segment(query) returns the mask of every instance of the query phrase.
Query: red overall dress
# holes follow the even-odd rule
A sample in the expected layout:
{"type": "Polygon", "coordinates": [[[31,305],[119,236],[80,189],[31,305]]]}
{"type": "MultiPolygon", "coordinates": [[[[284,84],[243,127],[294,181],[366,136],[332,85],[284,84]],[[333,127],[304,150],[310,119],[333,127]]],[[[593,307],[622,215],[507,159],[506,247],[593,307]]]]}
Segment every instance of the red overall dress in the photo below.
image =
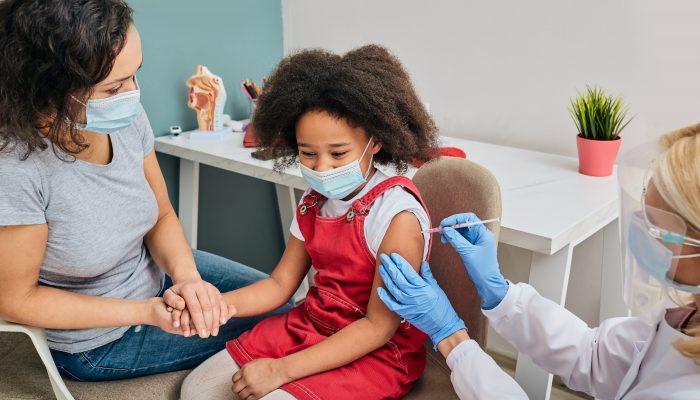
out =
{"type": "MultiPolygon", "coordinates": [[[[319,208],[326,198],[313,191],[305,196],[297,211],[297,219],[308,253],[317,272],[315,279],[316,287],[311,288],[304,303],[284,314],[268,318],[236,339],[227,343],[227,349],[237,364],[242,365],[259,358],[279,358],[301,351],[322,341],[351,323],[365,316],[376,268],[375,259],[365,243],[364,221],[375,199],[392,187],[400,186],[416,197],[425,208],[419,193],[410,179],[403,177],[392,177],[378,184],[361,198],[353,202],[346,214],[338,217],[323,217],[318,215],[319,208]]],[[[425,351],[423,345],[428,336],[404,321],[389,342],[378,349],[347,365],[285,384],[281,388],[299,399],[317,400],[326,399],[338,400],[347,399],[400,399],[408,393],[425,368],[425,351]]]]}

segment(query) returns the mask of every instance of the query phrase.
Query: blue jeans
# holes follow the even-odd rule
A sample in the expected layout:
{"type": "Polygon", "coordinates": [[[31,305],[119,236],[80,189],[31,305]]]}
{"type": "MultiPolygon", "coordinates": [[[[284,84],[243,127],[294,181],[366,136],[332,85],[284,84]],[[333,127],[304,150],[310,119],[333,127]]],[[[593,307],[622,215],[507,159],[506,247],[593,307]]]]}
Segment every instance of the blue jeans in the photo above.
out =
{"type": "MultiPolygon", "coordinates": [[[[73,354],[52,350],[52,356],[61,374],[73,379],[83,381],[99,381],[129,378],[193,368],[225,347],[226,342],[237,337],[268,316],[287,311],[292,306],[291,302],[270,314],[257,317],[241,318],[233,318],[225,325],[221,327],[218,336],[205,339],[194,336],[187,338],[166,332],[155,326],[133,326],[118,340],[88,351],[73,354]]],[[[268,275],[225,258],[194,249],[194,256],[197,267],[202,279],[217,287],[222,293],[246,286],[266,277],[268,275]]],[[[170,278],[166,277],[164,286],[159,295],[172,285],[170,278]]]]}

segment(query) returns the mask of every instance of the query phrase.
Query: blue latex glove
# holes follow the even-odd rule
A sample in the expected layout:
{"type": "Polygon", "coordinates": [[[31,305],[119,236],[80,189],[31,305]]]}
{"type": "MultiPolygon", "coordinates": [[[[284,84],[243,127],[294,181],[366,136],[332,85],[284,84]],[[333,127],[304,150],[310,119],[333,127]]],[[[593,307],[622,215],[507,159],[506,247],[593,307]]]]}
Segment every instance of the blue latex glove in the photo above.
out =
{"type": "Polygon", "coordinates": [[[443,290],[439,287],[431,272],[428,262],[423,262],[420,270],[422,274],[418,275],[410,264],[398,254],[394,253],[390,257],[384,254],[380,255],[381,264],[378,269],[387,289],[378,288],[378,294],[381,300],[392,310],[429,336],[437,351],[437,344],[447,337],[461,329],[467,329],[464,323],[455,312],[443,290]]]}
{"type": "Polygon", "coordinates": [[[496,245],[493,233],[482,224],[466,228],[453,229],[449,226],[464,223],[481,221],[473,212],[454,215],[443,220],[440,225],[443,229],[442,234],[442,243],[450,243],[460,256],[466,267],[468,273],[482,299],[482,309],[489,310],[497,306],[504,298],[508,290],[508,283],[503,276],[499,268],[496,252],[496,245]]]}

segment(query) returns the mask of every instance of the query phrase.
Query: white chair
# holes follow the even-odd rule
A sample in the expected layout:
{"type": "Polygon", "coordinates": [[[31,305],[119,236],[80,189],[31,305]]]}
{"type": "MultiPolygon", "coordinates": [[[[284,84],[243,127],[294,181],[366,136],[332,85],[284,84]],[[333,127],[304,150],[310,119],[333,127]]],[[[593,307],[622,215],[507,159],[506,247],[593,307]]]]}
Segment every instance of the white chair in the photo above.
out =
{"type": "Polygon", "coordinates": [[[75,400],[67,388],[60,375],[52,358],[43,329],[11,323],[0,319],[0,332],[17,332],[24,333],[29,336],[34,346],[48,373],[51,384],[57,400],[75,400]]]}

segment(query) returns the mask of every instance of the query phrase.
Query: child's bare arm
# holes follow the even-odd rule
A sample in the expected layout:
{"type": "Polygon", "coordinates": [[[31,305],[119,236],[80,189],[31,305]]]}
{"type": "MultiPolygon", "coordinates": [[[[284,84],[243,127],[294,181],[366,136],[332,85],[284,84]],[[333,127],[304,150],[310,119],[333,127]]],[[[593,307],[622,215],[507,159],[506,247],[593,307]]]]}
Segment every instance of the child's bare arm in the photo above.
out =
{"type": "Polygon", "coordinates": [[[311,261],[305,247],[304,242],[291,235],[287,246],[280,261],[270,276],[246,287],[222,294],[227,304],[235,306],[236,310],[235,317],[244,317],[260,315],[275,310],[289,300],[295,292],[309,270],[311,261]]]}
{"type": "MultiPolygon", "coordinates": [[[[400,323],[400,317],[388,309],[377,295],[377,288],[384,284],[376,269],[366,317],[358,320],[321,342],[309,348],[281,359],[284,370],[291,381],[317,373],[333,369],[347,364],[369,353],[387,343],[394,334],[400,323]]],[[[418,272],[423,256],[424,242],[423,237],[420,233],[420,225],[415,215],[409,212],[402,212],[394,217],[387,231],[377,254],[389,254],[393,252],[400,253],[418,272]]]]}

